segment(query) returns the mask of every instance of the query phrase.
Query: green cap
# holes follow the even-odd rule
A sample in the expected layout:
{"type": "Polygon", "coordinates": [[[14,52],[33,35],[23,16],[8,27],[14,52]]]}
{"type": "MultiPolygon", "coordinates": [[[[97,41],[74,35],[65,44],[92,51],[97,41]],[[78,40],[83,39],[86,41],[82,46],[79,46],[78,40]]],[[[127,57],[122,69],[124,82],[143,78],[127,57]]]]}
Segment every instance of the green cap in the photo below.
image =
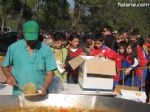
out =
{"type": "Polygon", "coordinates": [[[34,20],[30,20],[32,21],[28,21],[24,23],[23,28],[24,35],[25,39],[30,41],[33,40],[38,40],[39,32],[40,31],[39,24],[34,20]]]}

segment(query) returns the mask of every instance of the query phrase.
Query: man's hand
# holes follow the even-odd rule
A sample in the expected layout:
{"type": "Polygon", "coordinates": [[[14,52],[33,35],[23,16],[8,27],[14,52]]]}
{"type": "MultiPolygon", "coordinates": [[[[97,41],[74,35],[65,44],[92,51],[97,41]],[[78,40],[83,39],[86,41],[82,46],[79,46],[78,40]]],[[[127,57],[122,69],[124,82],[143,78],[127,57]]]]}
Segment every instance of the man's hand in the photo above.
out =
{"type": "Polygon", "coordinates": [[[132,69],[132,67],[130,67],[125,70],[125,75],[131,74],[130,73],[132,69]]]}
{"type": "Polygon", "coordinates": [[[48,88],[52,81],[53,77],[53,73],[54,72],[50,71],[49,72],[48,71],[45,79],[45,82],[43,86],[39,92],[37,93],[40,95],[45,96],[47,92],[48,88]]]}
{"type": "Polygon", "coordinates": [[[16,84],[15,78],[13,76],[10,71],[9,67],[2,67],[2,70],[7,79],[6,78],[6,83],[13,86],[14,85],[16,84]]]}
{"type": "Polygon", "coordinates": [[[16,84],[16,82],[13,76],[9,76],[8,78],[7,76],[6,82],[7,84],[12,85],[12,86],[16,84]]]}
{"type": "Polygon", "coordinates": [[[40,90],[39,89],[37,94],[41,96],[45,96],[47,92],[47,89],[43,88],[40,90]]]}

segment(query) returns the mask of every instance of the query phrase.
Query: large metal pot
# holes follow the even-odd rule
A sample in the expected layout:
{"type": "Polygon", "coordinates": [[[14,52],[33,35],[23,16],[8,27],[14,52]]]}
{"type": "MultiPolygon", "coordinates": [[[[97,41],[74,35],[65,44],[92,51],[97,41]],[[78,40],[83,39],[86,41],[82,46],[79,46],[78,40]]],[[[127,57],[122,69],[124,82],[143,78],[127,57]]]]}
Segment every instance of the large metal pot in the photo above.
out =
{"type": "Polygon", "coordinates": [[[48,95],[44,97],[38,96],[27,97],[21,96],[11,96],[13,95],[7,96],[0,96],[0,106],[1,110],[3,108],[24,107],[33,107],[38,106],[40,107],[51,106],[68,108],[73,107],[77,108],[94,109],[109,109],[110,111],[115,109],[117,112],[117,110],[123,112],[150,112],[150,105],[142,103],[136,102],[118,98],[102,96],[86,95],[79,95],[61,94],[48,94],[48,95]]]}

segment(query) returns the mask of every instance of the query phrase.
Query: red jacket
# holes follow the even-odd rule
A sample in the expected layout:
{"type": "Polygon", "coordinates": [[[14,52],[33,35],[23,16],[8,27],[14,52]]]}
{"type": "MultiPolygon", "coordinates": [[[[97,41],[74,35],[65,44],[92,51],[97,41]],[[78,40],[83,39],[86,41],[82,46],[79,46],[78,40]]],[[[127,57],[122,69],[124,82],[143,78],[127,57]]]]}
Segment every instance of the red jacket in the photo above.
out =
{"type": "Polygon", "coordinates": [[[91,56],[95,56],[101,53],[102,52],[102,48],[96,49],[97,48],[92,48],[89,54],[91,56]]]}
{"type": "MultiPolygon", "coordinates": [[[[106,57],[115,61],[116,62],[116,66],[119,71],[120,68],[121,70],[122,62],[122,58],[124,57],[120,56],[118,56],[120,55],[116,52],[112,50],[104,45],[103,44],[102,48],[97,49],[93,48],[90,53],[90,55],[95,56],[101,54],[105,57],[106,57]]],[[[114,81],[119,81],[120,77],[120,73],[118,70],[119,75],[118,73],[115,77],[114,75],[114,81]]]]}
{"type": "Polygon", "coordinates": [[[133,64],[132,60],[131,55],[127,55],[125,59],[128,63],[132,65],[133,64]]]}
{"type": "Polygon", "coordinates": [[[120,71],[121,73],[120,69],[122,68],[122,61],[123,61],[125,57],[123,55],[119,55],[118,53],[118,57],[116,61],[116,65],[118,74],[115,76],[114,77],[114,81],[119,81],[120,79],[120,71]]]}
{"type": "MultiPolygon", "coordinates": [[[[144,67],[148,62],[148,60],[146,58],[143,48],[141,46],[137,46],[137,53],[139,64],[140,67],[144,67]]],[[[139,81],[141,78],[142,73],[143,75],[143,70],[141,69],[137,69],[135,72],[136,76],[137,74],[138,76],[139,81]]]]}
{"type": "Polygon", "coordinates": [[[104,45],[102,47],[98,49],[94,48],[90,51],[90,55],[93,56],[95,56],[101,54],[105,57],[106,57],[115,61],[117,60],[118,56],[118,54],[114,51],[104,45]]]}
{"type": "Polygon", "coordinates": [[[141,46],[137,46],[137,54],[139,62],[139,64],[142,68],[143,67],[148,63],[148,59],[147,61],[143,48],[141,46]]]}

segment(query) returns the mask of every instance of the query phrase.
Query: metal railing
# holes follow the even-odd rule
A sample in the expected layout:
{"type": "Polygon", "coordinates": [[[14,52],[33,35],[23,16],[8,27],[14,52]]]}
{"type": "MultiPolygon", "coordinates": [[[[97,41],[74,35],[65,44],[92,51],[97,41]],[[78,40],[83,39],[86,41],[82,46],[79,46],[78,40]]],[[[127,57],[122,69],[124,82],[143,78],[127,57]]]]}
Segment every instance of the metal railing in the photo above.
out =
{"type": "MultiPolygon", "coordinates": [[[[140,89],[142,92],[143,84],[143,79],[144,79],[143,75],[144,77],[143,73],[144,75],[143,71],[144,69],[148,69],[149,71],[150,67],[150,66],[145,66],[147,67],[137,67],[136,69],[132,70],[132,74],[131,72],[132,78],[132,82],[131,87],[134,87],[134,82],[135,70],[140,69],[142,70],[141,81],[140,79],[141,82],[140,89]]],[[[122,83],[124,87],[125,83],[125,79],[124,81],[125,77],[125,70],[128,68],[121,68],[123,69],[119,69],[120,74],[122,70],[122,76],[123,78],[122,79],[122,83]]]]}

